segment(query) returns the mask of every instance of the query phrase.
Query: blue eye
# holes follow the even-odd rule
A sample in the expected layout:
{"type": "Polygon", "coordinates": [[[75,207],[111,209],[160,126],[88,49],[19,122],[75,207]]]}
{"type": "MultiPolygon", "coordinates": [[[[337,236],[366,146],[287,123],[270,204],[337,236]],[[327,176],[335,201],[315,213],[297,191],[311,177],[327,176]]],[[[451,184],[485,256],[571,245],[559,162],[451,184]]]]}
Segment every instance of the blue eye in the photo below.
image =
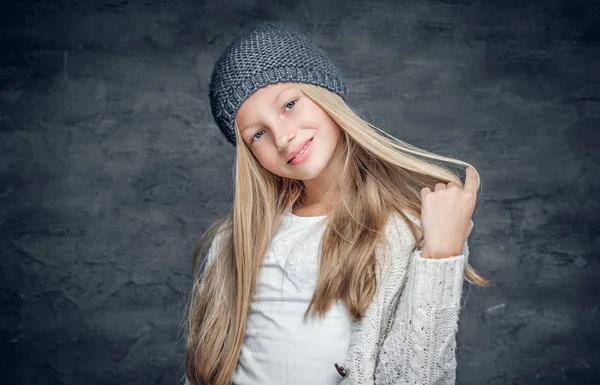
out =
{"type": "MultiPolygon", "coordinates": [[[[258,132],[251,138],[251,142],[253,142],[256,137],[256,134],[257,134],[262,131],[263,131],[265,130],[261,130],[257,131],[258,132]]],[[[260,138],[259,136],[258,140],[260,138]]]]}
{"type": "Polygon", "coordinates": [[[295,105],[296,100],[293,100],[289,102],[286,104],[286,107],[290,105],[291,103],[295,103],[293,104],[295,105]]]}

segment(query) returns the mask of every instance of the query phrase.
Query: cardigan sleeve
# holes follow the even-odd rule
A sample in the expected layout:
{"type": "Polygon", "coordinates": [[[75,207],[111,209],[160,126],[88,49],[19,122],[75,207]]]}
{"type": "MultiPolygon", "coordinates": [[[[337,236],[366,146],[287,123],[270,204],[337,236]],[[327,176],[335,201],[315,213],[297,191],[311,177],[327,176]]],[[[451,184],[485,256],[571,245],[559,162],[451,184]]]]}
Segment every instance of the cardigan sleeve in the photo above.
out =
{"type": "Polygon", "coordinates": [[[421,250],[415,250],[410,258],[405,287],[401,293],[393,317],[393,323],[381,346],[375,373],[375,384],[454,384],[456,375],[456,336],[465,265],[469,252],[466,240],[460,255],[439,259],[430,259],[421,257],[421,250]]]}

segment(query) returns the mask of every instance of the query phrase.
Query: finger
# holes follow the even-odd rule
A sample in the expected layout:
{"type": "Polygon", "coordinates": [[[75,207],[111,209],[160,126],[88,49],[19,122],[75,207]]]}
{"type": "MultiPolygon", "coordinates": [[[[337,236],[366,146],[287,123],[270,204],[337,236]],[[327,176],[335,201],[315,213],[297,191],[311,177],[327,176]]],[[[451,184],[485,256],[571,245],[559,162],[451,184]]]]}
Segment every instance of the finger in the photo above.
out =
{"type": "Polygon", "coordinates": [[[478,177],[477,173],[473,167],[470,166],[466,168],[466,174],[464,186],[464,190],[473,192],[475,194],[477,193],[478,185],[478,177]]]}
{"type": "Polygon", "coordinates": [[[459,184],[456,182],[452,181],[447,184],[448,189],[449,188],[452,187],[456,187],[461,188],[460,184],[459,184]]]}
{"type": "Polygon", "coordinates": [[[435,190],[445,189],[446,188],[446,184],[444,183],[437,183],[434,188],[435,188],[435,190]]]}
{"type": "Polygon", "coordinates": [[[421,192],[420,190],[422,196],[426,196],[425,195],[430,193],[432,192],[430,188],[429,187],[425,187],[421,189],[421,192]]]}

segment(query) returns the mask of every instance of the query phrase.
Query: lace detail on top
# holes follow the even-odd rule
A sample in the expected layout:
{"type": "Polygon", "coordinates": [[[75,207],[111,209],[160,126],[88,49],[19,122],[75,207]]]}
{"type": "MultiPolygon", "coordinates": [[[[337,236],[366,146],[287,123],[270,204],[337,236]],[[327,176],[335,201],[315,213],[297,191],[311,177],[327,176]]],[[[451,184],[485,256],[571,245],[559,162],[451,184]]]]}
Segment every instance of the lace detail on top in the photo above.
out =
{"type": "Polygon", "coordinates": [[[286,216],[286,217],[279,230],[272,240],[265,255],[264,262],[275,262],[280,265],[288,279],[294,284],[299,291],[304,292],[308,292],[313,291],[318,276],[321,239],[325,228],[324,224],[320,219],[323,217],[308,217],[286,216]]]}

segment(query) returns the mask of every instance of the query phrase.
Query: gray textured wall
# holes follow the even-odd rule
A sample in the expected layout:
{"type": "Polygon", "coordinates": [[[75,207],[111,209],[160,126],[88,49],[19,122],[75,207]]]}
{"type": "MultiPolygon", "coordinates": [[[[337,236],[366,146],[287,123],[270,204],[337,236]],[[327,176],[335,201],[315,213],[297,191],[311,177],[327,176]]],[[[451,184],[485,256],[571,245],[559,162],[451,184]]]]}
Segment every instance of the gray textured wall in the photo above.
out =
{"type": "Polygon", "coordinates": [[[597,1],[292,1],[288,2],[163,0],[33,1],[11,0],[0,5],[0,253],[0,382],[4,384],[175,384],[182,375],[183,347],[181,329],[183,302],[190,284],[191,253],[198,237],[229,205],[232,197],[231,172],[234,150],[219,134],[210,114],[206,88],[212,61],[229,40],[261,20],[283,20],[311,36],[338,64],[350,84],[349,102],[377,126],[413,144],[473,163],[484,180],[474,218],[475,228],[470,239],[473,266],[495,285],[488,289],[466,286],[458,336],[458,384],[590,384],[600,380],[598,292],[599,207],[598,153],[600,110],[600,8],[597,1]]]}

